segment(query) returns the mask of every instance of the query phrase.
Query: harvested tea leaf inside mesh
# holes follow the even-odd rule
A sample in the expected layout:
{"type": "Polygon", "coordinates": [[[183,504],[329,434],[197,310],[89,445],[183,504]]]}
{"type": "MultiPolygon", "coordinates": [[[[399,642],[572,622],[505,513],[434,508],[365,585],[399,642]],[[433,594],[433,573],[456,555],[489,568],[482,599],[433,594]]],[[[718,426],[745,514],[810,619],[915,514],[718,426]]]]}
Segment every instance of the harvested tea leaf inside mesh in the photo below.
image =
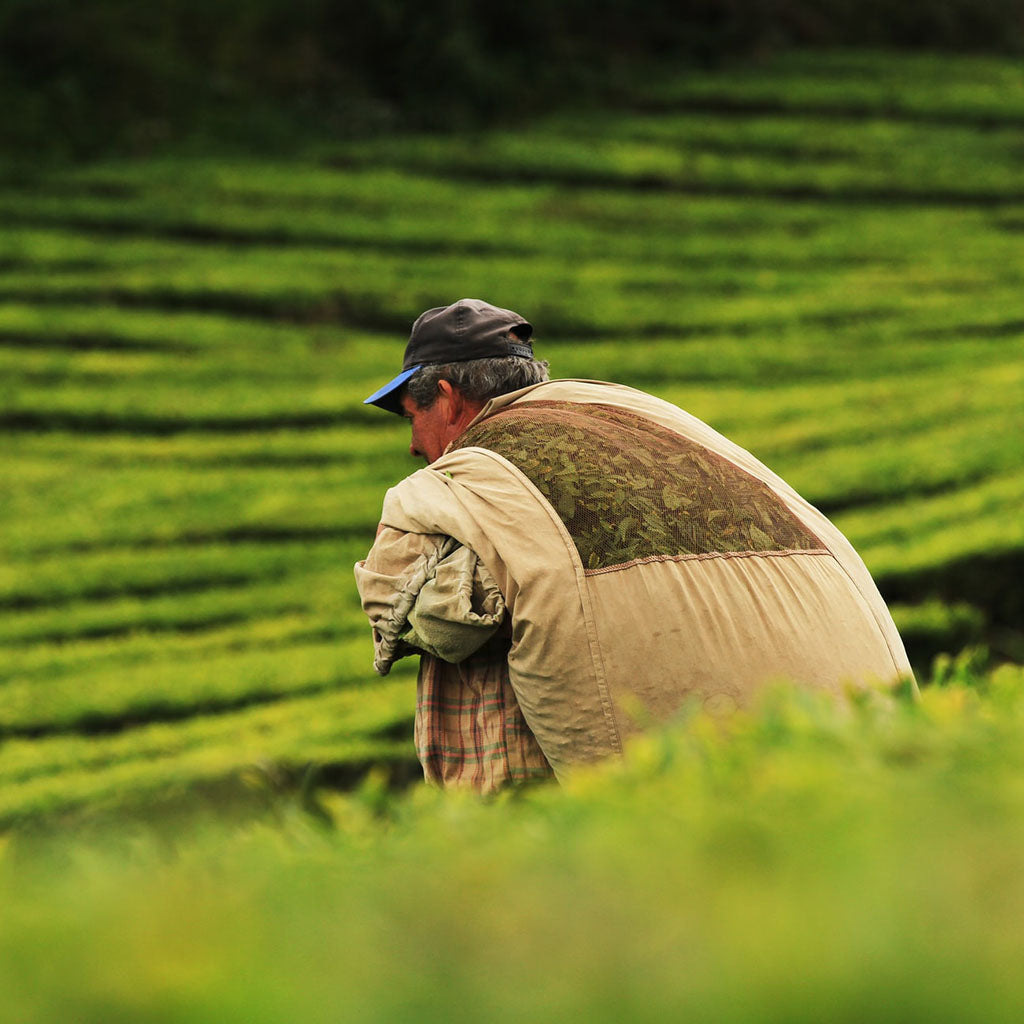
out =
{"type": "Polygon", "coordinates": [[[605,405],[564,402],[527,402],[502,411],[465,431],[454,447],[482,447],[501,455],[523,472],[551,504],[571,535],[585,570],[599,570],[650,557],[678,557],[730,553],[821,549],[821,544],[767,486],[726,459],[660,425],[628,411],[605,405]]]}

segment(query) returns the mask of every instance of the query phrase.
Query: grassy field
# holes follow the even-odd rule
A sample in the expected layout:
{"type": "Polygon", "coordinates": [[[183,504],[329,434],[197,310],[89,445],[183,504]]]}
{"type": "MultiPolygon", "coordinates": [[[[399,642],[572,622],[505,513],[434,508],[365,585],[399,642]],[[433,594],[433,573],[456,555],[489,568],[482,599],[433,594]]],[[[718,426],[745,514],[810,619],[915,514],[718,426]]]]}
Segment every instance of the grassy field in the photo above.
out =
{"type": "Polygon", "coordinates": [[[318,770],[348,780],[377,763],[406,778],[411,765],[412,668],[378,682],[350,573],[371,540],[384,489],[412,469],[403,425],[359,405],[398,365],[409,324],[421,309],[472,294],[524,312],[555,375],[621,380],[677,402],[752,450],[832,516],[858,547],[890,601],[922,679],[937,653],[983,644],[998,661],[1023,661],[1024,475],[1024,178],[1021,174],[1024,73],[998,60],[799,55],[751,71],[653,78],[617,110],[560,114],[516,131],[328,143],[277,162],[182,155],[5,174],[0,185],[0,426],[3,433],[3,499],[0,505],[0,828],[236,786],[241,801],[252,764],[294,780],[318,770]]]}

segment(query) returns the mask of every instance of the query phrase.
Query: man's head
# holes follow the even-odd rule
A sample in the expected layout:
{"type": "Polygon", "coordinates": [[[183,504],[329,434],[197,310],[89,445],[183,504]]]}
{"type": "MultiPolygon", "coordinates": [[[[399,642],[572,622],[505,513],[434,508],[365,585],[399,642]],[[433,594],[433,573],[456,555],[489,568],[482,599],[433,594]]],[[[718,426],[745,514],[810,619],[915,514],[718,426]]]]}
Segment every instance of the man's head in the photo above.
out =
{"type": "Polygon", "coordinates": [[[547,363],[533,358],[531,325],[515,313],[476,299],[463,299],[451,305],[426,311],[414,323],[400,374],[364,401],[412,420],[412,454],[433,462],[463,431],[489,399],[547,380],[547,363]]]}

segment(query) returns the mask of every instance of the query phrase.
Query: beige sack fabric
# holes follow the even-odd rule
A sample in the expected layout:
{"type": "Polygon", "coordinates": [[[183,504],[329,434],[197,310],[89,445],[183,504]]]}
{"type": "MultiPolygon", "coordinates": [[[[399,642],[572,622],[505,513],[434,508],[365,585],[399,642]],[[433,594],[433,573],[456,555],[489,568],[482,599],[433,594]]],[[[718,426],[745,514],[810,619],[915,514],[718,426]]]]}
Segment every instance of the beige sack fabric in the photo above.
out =
{"type": "MultiPolygon", "coordinates": [[[[775,678],[830,692],[913,676],[897,631],[863,562],[835,527],[759,461],[689,414],[639,391],[601,382],[552,381],[492,401],[444,456],[387,492],[380,536],[358,577],[365,606],[377,631],[394,627],[414,576],[417,594],[454,548],[444,548],[449,537],[480,560],[503,601],[513,627],[508,674],[524,716],[556,773],[621,750],[623,738],[647,718],[664,719],[690,700],[716,708],[739,706],[775,678]]],[[[400,649],[400,636],[377,649],[381,664],[400,649]]],[[[427,621],[414,598],[403,616],[418,625],[427,621]]],[[[449,596],[466,584],[440,587],[449,596]]]]}
{"type": "Polygon", "coordinates": [[[382,531],[383,541],[376,545],[368,558],[355,566],[356,581],[373,630],[375,646],[374,670],[386,676],[395,660],[424,651],[451,663],[459,663],[474,653],[493,636],[505,618],[505,603],[496,583],[474,552],[449,538],[435,535],[403,535],[393,531],[382,531]]]}
{"type": "Polygon", "coordinates": [[[425,581],[408,616],[410,631],[402,637],[406,643],[450,663],[460,663],[478,650],[497,631],[505,616],[504,600],[494,580],[472,550],[461,545],[437,563],[432,577],[425,581]]]}

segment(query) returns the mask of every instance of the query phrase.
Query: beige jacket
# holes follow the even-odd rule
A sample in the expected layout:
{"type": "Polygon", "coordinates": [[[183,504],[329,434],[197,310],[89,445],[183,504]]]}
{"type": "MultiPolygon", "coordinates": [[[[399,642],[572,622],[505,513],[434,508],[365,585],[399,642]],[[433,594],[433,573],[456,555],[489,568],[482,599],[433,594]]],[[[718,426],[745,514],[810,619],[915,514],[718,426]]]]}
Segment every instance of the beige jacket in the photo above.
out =
{"type": "MultiPolygon", "coordinates": [[[[623,738],[648,720],[663,720],[694,699],[717,711],[742,706],[763,685],[777,679],[831,692],[913,676],[904,648],[887,608],[861,559],[832,523],[757,459],[681,409],[635,389],[599,382],[560,379],[491,400],[458,441],[440,459],[388,490],[382,511],[382,530],[367,560],[355,570],[363,604],[375,630],[377,668],[382,672],[415,641],[437,654],[436,625],[452,609],[459,641],[444,641],[451,661],[508,615],[512,622],[509,677],[527,722],[556,773],[622,750],[623,738]],[[588,521],[564,486],[554,498],[545,481],[558,485],[558,466],[532,464],[538,448],[528,433],[535,417],[548,416],[554,455],[572,434],[577,403],[593,406],[582,412],[649,428],[656,440],[684,448],[714,505],[713,487],[749,489],[743,539],[720,544],[734,532],[715,508],[689,508],[694,496],[676,489],[677,471],[661,479],[657,465],[638,486],[694,527],[677,551],[668,547],[619,562],[614,553],[588,549],[588,521]],[[429,595],[417,613],[417,598],[429,595]]],[[[620,531],[601,525],[612,542],[636,526],[626,519],[620,531]]],[[[608,492],[609,508],[631,499],[608,492]]]]}

